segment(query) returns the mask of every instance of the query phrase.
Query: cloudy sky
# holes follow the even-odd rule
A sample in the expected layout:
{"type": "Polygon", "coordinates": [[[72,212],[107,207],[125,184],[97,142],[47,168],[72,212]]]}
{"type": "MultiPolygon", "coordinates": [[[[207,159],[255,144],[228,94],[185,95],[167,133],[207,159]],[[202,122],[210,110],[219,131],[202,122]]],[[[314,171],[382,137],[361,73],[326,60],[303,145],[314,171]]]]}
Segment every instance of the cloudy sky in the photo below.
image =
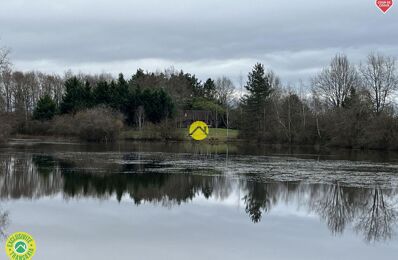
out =
{"type": "Polygon", "coordinates": [[[240,75],[244,78],[255,62],[261,62],[279,74],[285,84],[295,84],[301,79],[305,81],[327,64],[335,53],[346,53],[355,63],[365,58],[370,51],[379,51],[389,55],[398,56],[398,6],[393,6],[387,14],[383,14],[375,7],[375,0],[338,0],[330,1],[308,0],[304,1],[232,0],[112,0],[0,0],[0,45],[11,47],[14,67],[21,70],[40,70],[48,72],[62,73],[69,69],[75,72],[89,72],[93,73],[110,72],[114,74],[122,72],[130,76],[139,67],[149,71],[160,70],[172,66],[195,74],[201,79],[226,75],[238,84],[240,75]]]}

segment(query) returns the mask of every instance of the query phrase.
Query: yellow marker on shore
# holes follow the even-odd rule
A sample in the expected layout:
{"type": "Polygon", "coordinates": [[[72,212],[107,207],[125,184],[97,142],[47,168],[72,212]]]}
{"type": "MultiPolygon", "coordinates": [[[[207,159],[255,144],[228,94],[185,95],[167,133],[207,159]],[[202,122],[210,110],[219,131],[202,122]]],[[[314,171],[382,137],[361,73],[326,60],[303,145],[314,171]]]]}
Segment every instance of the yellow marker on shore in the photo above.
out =
{"type": "Polygon", "coordinates": [[[209,128],[207,124],[205,122],[201,121],[197,121],[193,123],[192,123],[189,128],[189,135],[195,140],[199,141],[203,140],[208,136],[209,132],[209,128]]]}

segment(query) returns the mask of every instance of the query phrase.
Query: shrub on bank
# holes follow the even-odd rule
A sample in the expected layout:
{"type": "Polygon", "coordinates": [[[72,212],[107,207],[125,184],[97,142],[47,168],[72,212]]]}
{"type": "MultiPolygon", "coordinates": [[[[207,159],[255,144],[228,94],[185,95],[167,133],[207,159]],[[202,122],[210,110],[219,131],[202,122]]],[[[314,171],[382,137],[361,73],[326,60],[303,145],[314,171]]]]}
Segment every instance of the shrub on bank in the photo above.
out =
{"type": "Polygon", "coordinates": [[[7,112],[1,113],[0,111],[0,143],[5,143],[8,139],[11,134],[15,132],[19,125],[19,121],[14,118],[16,118],[14,113],[5,113],[7,112]]]}
{"type": "Polygon", "coordinates": [[[77,131],[79,137],[84,140],[88,141],[92,141],[107,142],[115,140],[123,126],[123,117],[121,113],[117,112],[105,107],[98,107],[96,108],[88,109],[84,111],[78,112],[74,117],[75,124],[77,131]]]}
{"type": "Polygon", "coordinates": [[[0,118],[0,120],[3,122],[0,125],[0,144],[6,142],[11,132],[11,126],[7,122],[3,121],[5,119],[0,118]]]}
{"type": "Polygon", "coordinates": [[[55,116],[51,122],[51,125],[50,132],[52,135],[61,136],[78,136],[78,131],[75,120],[73,115],[67,114],[60,116],[55,116]]]}
{"type": "Polygon", "coordinates": [[[146,123],[141,130],[137,128],[126,131],[122,134],[121,138],[128,140],[132,140],[155,141],[180,141],[185,140],[184,133],[181,128],[176,128],[174,122],[161,122],[163,123],[156,124],[150,123],[146,123]]]}
{"type": "Polygon", "coordinates": [[[46,121],[46,122],[35,120],[31,120],[29,121],[23,122],[19,124],[18,128],[18,132],[19,134],[30,135],[46,135],[50,134],[51,123],[46,121]]]}
{"type": "Polygon", "coordinates": [[[381,113],[370,120],[364,128],[360,139],[361,147],[372,149],[380,149],[384,150],[389,149],[394,150],[398,150],[398,119],[384,113],[381,113]]]}
{"type": "Polygon", "coordinates": [[[67,136],[75,136],[87,141],[107,142],[115,140],[120,131],[123,126],[123,118],[121,113],[113,111],[112,109],[105,107],[97,107],[95,108],[89,109],[79,112],[75,115],[66,114],[61,116],[55,116],[52,120],[48,121],[31,120],[21,123],[18,128],[18,133],[30,135],[40,135],[67,136]]]}
{"type": "Polygon", "coordinates": [[[179,131],[182,130],[177,128],[176,129],[175,124],[167,122],[162,122],[162,123],[158,125],[158,130],[159,128],[160,135],[163,140],[168,140],[179,141],[184,140],[184,136],[183,131],[179,131]]]}

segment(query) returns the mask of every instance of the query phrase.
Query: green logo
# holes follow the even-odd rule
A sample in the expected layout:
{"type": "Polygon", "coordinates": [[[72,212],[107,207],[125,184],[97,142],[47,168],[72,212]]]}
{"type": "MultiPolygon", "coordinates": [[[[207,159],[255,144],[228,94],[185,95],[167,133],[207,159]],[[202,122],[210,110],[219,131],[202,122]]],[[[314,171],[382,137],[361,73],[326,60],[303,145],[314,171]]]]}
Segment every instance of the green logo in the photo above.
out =
{"type": "Polygon", "coordinates": [[[16,252],[20,254],[22,254],[26,252],[28,246],[27,245],[24,241],[18,241],[17,243],[16,241],[14,248],[15,252],[16,252]]]}
{"type": "Polygon", "coordinates": [[[23,232],[16,232],[11,235],[7,238],[6,245],[6,252],[10,259],[15,260],[30,260],[33,256],[34,255],[36,250],[36,246],[35,242],[33,238],[30,234],[23,232]]]}

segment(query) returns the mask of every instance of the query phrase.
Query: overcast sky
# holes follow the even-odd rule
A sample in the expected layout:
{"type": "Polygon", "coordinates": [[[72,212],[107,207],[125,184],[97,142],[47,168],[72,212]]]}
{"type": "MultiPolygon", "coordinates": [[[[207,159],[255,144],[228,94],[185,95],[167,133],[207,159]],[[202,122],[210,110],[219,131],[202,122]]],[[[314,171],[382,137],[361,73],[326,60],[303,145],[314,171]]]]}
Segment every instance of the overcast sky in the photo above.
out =
{"type": "Polygon", "coordinates": [[[195,74],[203,81],[208,77],[228,76],[238,84],[240,73],[246,81],[246,74],[256,62],[261,62],[281,76],[284,84],[295,84],[301,79],[305,81],[327,64],[335,53],[343,52],[356,62],[363,60],[370,51],[379,51],[389,55],[398,56],[398,6],[393,6],[387,14],[383,14],[375,7],[375,0],[338,0],[330,1],[308,0],[304,1],[230,0],[88,0],[0,0],[0,45],[5,45],[11,48],[12,52],[11,58],[15,69],[26,70],[38,70],[61,73],[69,69],[75,72],[90,72],[94,73],[109,72],[115,74],[122,72],[129,76],[139,67],[149,71],[160,70],[171,66],[195,74]]]}

